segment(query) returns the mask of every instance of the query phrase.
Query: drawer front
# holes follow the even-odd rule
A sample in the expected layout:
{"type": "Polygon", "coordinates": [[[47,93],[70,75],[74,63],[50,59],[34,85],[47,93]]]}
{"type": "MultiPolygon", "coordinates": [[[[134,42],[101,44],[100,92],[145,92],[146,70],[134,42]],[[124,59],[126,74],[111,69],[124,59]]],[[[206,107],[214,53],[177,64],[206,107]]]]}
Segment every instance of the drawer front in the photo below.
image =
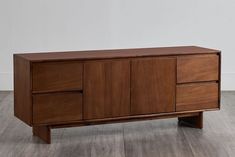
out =
{"type": "Polygon", "coordinates": [[[33,123],[36,124],[44,124],[51,123],[66,122],[78,120],[82,120],[82,94],[77,92],[60,92],[62,93],[43,94],[39,94],[33,95],[33,123]]]}
{"type": "Polygon", "coordinates": [[[218,80],[219,76],[219,56],[215,54],[211,55],[197,55],[185,56],[181,56],[177,58],[177,83],[195,82],[200,81],[207,81],[218,80]]]}
{"type": "Polygon", "coordinates": [[[45,63],[34,63],[33,66],[32,76],[33,86],[33,91],[53,91],[60,90],[58,91],[67,90],[82,90],[82,86],[83,64],[78,62],[49,62],[45,63]]]}
{"type": "Polygon", "coordinates": [[[219,95],[218,97],[219,92],[218,83],[211,82],[213,83],[197,83],[187,84],[177,85],[177,90],[176,107],[176,111],[199,110],[202,109],[208,109],[219,108],[219,95]]]}

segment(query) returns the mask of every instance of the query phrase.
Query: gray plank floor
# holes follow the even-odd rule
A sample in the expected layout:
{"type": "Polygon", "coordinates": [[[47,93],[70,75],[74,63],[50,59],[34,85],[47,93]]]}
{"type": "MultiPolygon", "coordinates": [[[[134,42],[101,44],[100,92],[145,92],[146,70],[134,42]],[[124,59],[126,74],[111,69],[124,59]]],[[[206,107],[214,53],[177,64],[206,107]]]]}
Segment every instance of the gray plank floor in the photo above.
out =
{"type": "Polygon", "coordinates": [[[218,111],[205,112],[204,117],[204,126],[203,130],[184,127],[178,127],[176,118],[170,119],[146,121],[127,123],[114,124],[91,126],[80,127],[60,129],[56,129],[52,130],[52,144],[48,145],[44,143],[36,137],[32,136],[31,128],[13,116],[13,92],[0,92],[0,157],[51,157],[55,156],[64,157],[68,157],[73,156],[80,157],[235,157],[235,92],[222,92],[222,109],[218,111]]]}

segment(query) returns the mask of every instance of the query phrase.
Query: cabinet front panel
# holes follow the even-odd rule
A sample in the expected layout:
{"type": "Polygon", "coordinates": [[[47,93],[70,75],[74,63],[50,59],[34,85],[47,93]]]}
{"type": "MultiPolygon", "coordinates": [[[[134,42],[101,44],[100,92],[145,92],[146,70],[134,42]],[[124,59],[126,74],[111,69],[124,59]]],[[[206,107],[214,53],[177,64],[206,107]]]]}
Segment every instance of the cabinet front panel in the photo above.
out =
{"type": "Polygon", "coordinates": [[[33,91],[49,91],[76,90],[81,90],[82,88],[82,80],[83,68],[83,64],[77,62],[71,61],[73,62],[56,62],[38,63],[34,63],[33,66],[32,74],[33,82],[33,91]]]}
{"type": "Polygon", "coordinates": [[[171,112],[175,111],[175,97],[176,75],[176,62],[175,58],[158,57],[158,58],[136,59],[132,60],[131,67],[131,114],[135,115],[138,114],[163,113],[161,112],[171,112]]]}
{"type": "Polygon", "coordinates": [[[211,54],[213,55],[197,55],[181,56],[177,58],[177,82],[180,83],[192,82],[203,81],[209,81],[218,80],[219,76],[219,56],[215,54],[211,54]]]}
{"type": "Polygon", "coordinates": [[[56,123],[61,122],[68,122],[82,119],[82,94],[77,92],[61,92],[63,93],[43,94],[39,94],[33,95],[33,123],[36,124],[56,123]]]}
{"type": "Polygon", "coordinates": [[[127,60],[118,60],[116,61],[109,60],[105,61],[89,61],[84,64],[84,119],[91,119],[104,118],[124,116],[129,115],[130,109],[130,62],[127,60]]]}
{"type": "Polygon", "coordinates": [[[219,91],[218,87],[218,83],[211,82],[213,83],[197,83],[187,84],[177,85],[177,90],[176,109],[178,111],[197,110],[204,109],[208,109],[219,108],[219,97],[218,95],[219,91]]]}

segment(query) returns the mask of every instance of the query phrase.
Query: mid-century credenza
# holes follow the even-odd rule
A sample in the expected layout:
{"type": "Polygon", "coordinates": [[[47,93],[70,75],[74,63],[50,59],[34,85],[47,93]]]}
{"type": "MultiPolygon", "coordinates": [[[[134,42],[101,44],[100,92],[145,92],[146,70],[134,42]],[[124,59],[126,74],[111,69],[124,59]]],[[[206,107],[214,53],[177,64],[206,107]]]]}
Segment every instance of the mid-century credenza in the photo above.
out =
{"type": "Polygon", "coordinates": [[[178,117],[179,124],[185,124],[197,128],[203,128],[203,111],[216,110],[220,109],[220,80],[221,54],[219,50],[205,48],[193,46],[177,47],[144,48],[134,49],[103,50],[83,51],[61,52],[37,53],[14,54],[14,115],[27,124],[32,127],[33,135],[37,136],[47,143],[51,143],[51,129],[55,128],[121,122],[162,118],[178,117]]]}

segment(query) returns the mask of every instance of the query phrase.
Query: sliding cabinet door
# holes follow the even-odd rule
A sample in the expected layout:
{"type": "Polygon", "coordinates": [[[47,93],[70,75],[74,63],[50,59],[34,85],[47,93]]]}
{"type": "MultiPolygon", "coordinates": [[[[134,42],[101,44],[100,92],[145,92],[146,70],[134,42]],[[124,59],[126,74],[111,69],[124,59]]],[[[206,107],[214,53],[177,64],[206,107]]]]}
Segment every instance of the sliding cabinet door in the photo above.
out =
{"type": "Polygon", "coordinates": [[[175,98],[176,76],[176,62],[175,58],[161,57],[155,58],[133,59],[131,65],[131,115],[143,114],[160,113],[167,112],[171,112],[175,111],[175,98]]]}
{"type": "Polygon", "coordinates": [[[119,117],[129,115],[130,109],[130,60],[106,60],[104,61],[89,61],[84,64],[84,119],[93,119],[119,117]]]}

